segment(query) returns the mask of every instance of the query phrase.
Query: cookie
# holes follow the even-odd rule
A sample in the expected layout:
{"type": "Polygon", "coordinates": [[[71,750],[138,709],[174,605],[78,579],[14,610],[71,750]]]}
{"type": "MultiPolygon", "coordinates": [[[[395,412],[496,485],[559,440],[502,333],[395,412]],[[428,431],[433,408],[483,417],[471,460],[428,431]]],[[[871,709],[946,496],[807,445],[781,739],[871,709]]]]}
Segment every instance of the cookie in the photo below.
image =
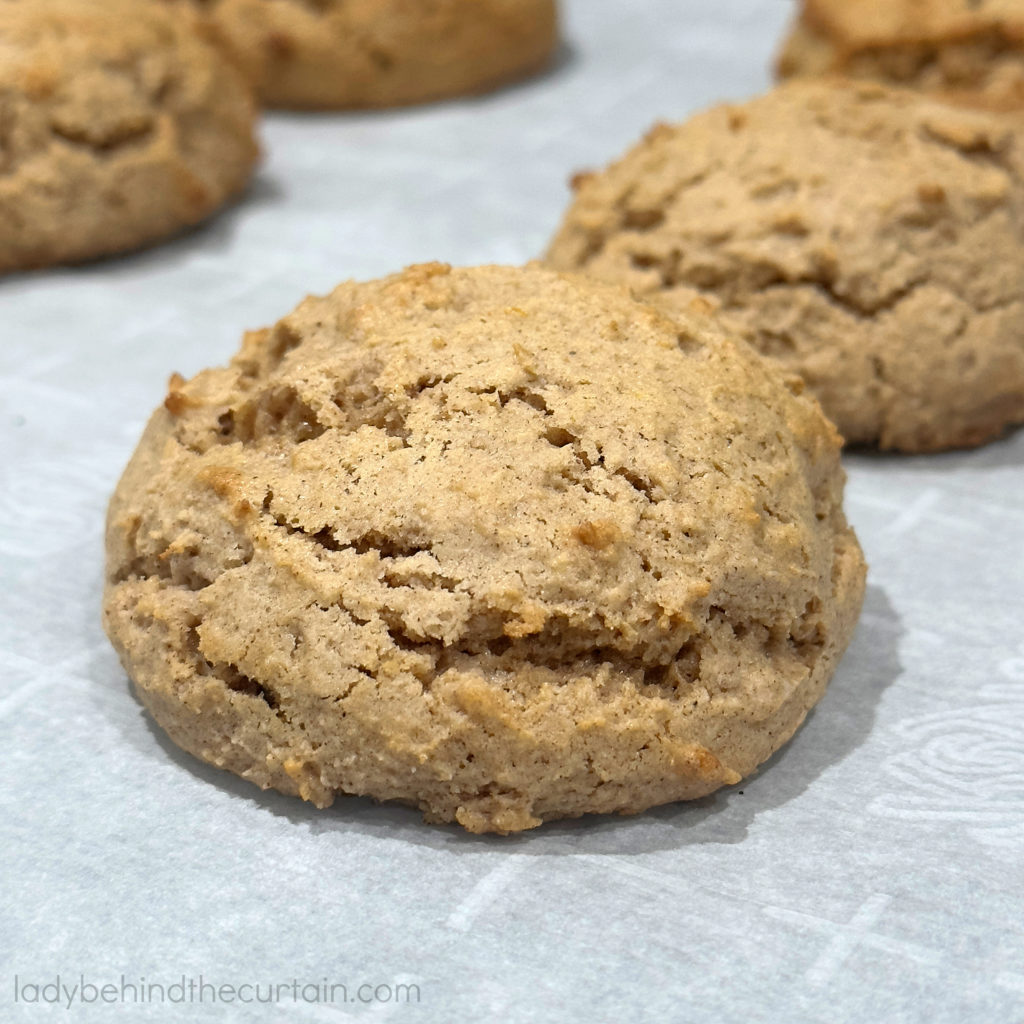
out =
{"type": "Polygon", "coordinates": [[[804,379],[847,441],[914,453],[981,444],[1024,420],[1024,157],[1016,124],[1009,116],[948,106],[917,92],[809,79],[792,82],[744,105],[718,107],[677,126],[659,126],[626,156],[601,173],[579,178],[577,195],[547,254],[550,265],[628,284],[634,292],[680,309],[697,303],[725,318],[730,329],[804,379]]]}
{"type": "Polygon", "coordinates": [[[839,74],[928,90],[955,93],[988,104],[1019,107],[1024,104],[1024,4],[1014,0],[803,0],[801,11],[778,57],[778,72],[781,77],[828,74],[839,74]]]}
{"type": "Polygon", "coordinates": [[[0,272],[86,260],[146,245],[202,221],[244,187],[258,154],[253,135],[254,109],[247,83],[213,46],[201,40],[187,21],[146,0],[1,0],[0,5],[0,272]]]}
{"type": "Polygon", "coordinates": [[[211,764],[325,807],[339,792],[407,802],[436,822],[456,821],[472,832],[512,832],[587,812],[635,812],[659,803],[703,796],[746,775],[789,738],[826,686],[859,613],[864,575],[861,551],[843,516],[839,440],[816,405],[748,348],[696,320],[669,318],[619,289],[535,267],[455,270],[429,264],[377,282],[344,284],[327,297],[309,299],[273,328],[249,334],[231,365],[171,383],[113,497],[108,517],[105,626],[143,701],[174,742],[211,764]]]}
{"type": "Polygon", "coordinates": [[[483,92],[538,70],[551,58],[558,37],[555,0],[316,0],[190,0],[250,76],[265,106],[302,109],[332,109],[389,107],[483,92]]]}

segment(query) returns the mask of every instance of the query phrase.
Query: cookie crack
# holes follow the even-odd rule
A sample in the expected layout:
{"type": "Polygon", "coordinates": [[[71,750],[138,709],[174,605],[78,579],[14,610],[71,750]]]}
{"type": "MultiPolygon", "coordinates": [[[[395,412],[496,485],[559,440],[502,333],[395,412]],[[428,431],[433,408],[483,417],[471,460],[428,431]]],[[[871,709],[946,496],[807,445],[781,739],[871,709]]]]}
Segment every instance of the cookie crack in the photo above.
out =
{"type": "MultiPolygon", "coordinates": [[[[616,679],[631,681],[639,691],[649,696],[674,696],[683,688],[698,683],[704,641],[694,636],[681,643],[676,655],[667,662],[655,665],[645,665],[642,660],[611,647],[590,645],[580,636],[578,653],[563,655],[539,649],[536,638],[516,640],[506,637],[496,637],[473,644],[445,645],[439,642],[425,643],[412,642],[411,650],[430,651],[435,660],[431,684],[450,671],[467,670],[467,663],[500,686],[500,675],[513,679],[541,669],[555,675],[579,677],[590,675],[598,679],[602,669],[611,669],[616,679]]],[[[553,640],[548,640],[554,646],[560,645],[553,640]]],[[[507,692],[510,686],[502,686],[507,692]]]]}
{"type": "Polygon", "coordinates": [[[776,660],[781,653],[790,655],[811,672],[825,648],[827,628],[821,618],[822,604],[817,596],[809,598],[802,613],[794,620],[786,624],[773,624],[754,617],[737,620],[723,606],[713,605],[709,608],[708,623],[728,626],[736,638],[740,640],[753,634],[769,660],[776,660]]]}
{"type": "Polygon", "coordinates": [[[172,586],[192,592],[199,592],[210,586],[213,581],[197,571],[186,571],[177,564],[159,555],[137,555],[116,572],[111,580],[115,586],[134,580],[158,579],[166,582],[172,586]]]}
{"type": "MultiPolygon", "coordinates": [[[[832,304],[844,310],[859,319],[873,319],[892,311],[922,288],[930,284],[928,278],[918,278],[909,282],[875,302],[863,302],[839,292],[832,280],[825,278],[806,277],[796,279],[793,284],[810,286],[832,304]]],[[[769,288],[777,286],[772,284],[769,288]]]]}
{"type": "Polygon", "coordinates": [[[100,156],[108,156],[121,149],[140,142],[153,134],[153,122],[134,125],[126,125],[100,139],[92,137],[87,127],[78,127],[71,125],[62,125],[51,123],[50,129],[53,136],[74,147],[84,149],[100,156]]]}
{"type": "Polygon", "coordinates": [[[481,396],[494,395],[498,398],[499,407],[503,409],[512,401],[520,401],[546,416],[554,415],[539,390],[520,386],[505,391],[495,385],[481,388],[466,388],[469,393],[481,396]]]}
{"type": "MultiPolygon", "coordinates": [[[[672,187],[654,203],[643,206],[631,206],[630,202],[636,190],[636,186],[631,187],[617,197],[613,205],[615,223],[608,227],[584,231],[584,250],[579,259],[581,266],[585,267],[601,255],[611,238],[623,231],[630,231],[641,235],[652,232],[664,224],[674,204],[686,191],[703,183],[717,168],[705,168],[674,183],[672,187]]],[[[668,125],[656,125],[647,135],[647,140],[656,139],[661,132],[673,132],[668,125]]]]}
{"type": "Polygon", "coordinates": [[[169,541],[165,537],[160,539],[164,550],[145,553],[138,550],[141,520],[133,522],[125,537],[125,545],[131,556],[110,575],[110,584],[117,586],[133,581],[158,580],[169,586],[196,593],[212,585],[218,574],[249,564],[254,555],[254,545],[248,537],[241,537],[234,555],[228,558],[213,576],[201,571],[196,564],[201,552],[201,539],[198,534],[186,532],[169,541]]]}
{"type": "Polygon", "coordinates": [[[291,719],[282,703],[279,694],[272,686],[245,673],[233,662],[220,660],[212,661],[203,655],[198,631],[202,621],[196,618],[189,626],[184,641],[184,649],[194,662],[195,674],[198,678],[218,679],[230,692],[262,701],[284,724],[291,725],[291,719]]]}
{"type": "Polygon", "coordinates": [[[920,133],[925,140],[944,149],[969,162],[986,166],[999,172],[1010,185],[1015,179],[1015,171],[1003,151],[992,145],[989,139],[981,137],[971,142],[950,137],[933,124],[925,122],[920,127],[920,133]]]}
{"type": "MultiPolygon", "coordinates": [[[[627,466],[619,466],[613,469],[608,469],[603,452],[597,447],[597,459],[592,459],[584,446],[581,438],[565,430],[565,443],[556,445],[556,447],[571,447],[577,465],[583,467],[583,473],[575,472],[569,467],[564,467],[559,474],[566,480],[583,488],[588,494],[601,495],[606,493],[599,488],[599,480],[593,477],[602,471],[609,480],[616,477],[623,480],[650,504],[658,504],[660,499],[655,492],[652,482],[641,473],[627,466]]],[[[563,433],[556,433],[555,437],[559,440],[563,439],[563,433]]]]}
{"type": "Polygon", "coordinates": [[[314,531],[289,521],[283,514],[264,510],[276,527],[285,531],[288,535],[301,537],[307,542],[330,553],[350,551],[360,555],[376,553],[382,561],[409,558],[422,553],[432,553],[432,544],[396,538],[376,530],[370,530],[349,541],[339,541],[334,532],[335,528],[328,525],[314,531]]]}

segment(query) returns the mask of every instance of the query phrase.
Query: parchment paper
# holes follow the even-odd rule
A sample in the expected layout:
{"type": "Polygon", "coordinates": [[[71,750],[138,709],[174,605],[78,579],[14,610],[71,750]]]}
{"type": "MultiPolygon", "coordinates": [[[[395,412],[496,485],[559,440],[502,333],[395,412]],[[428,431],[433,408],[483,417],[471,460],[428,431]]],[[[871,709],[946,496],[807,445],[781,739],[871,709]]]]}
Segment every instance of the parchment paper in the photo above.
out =
{"type": "Polygon", "coordinates": [[[342,799],[327,813],[257,789],[179,754],[146,719],[99,627],[104,504],[172,370],[189,375],[234,353],[243,328],[265,325],[345,277],[373,277],[414,261],[519,262],[541,253],[567,201],[569,172],[608,162],[658,119],[679,119],[719,98],[743,98],[768,85],[768,61],[791,8],[781,0],[576,0],[566,3],[566,50],[550,75],[490,97],[386,114],[267,117],[265,162],[246,200],[198,233],[124,260],[0,280],[0,718],[3,774],[0,1018],[12,1021],[463,1021],[1024,1022],[1024,432],[975,452],[923,458],[850,456],[848,510],[872,566],[864,618],[827,696],[792,743],[746,784],[693,805],[549,826],[516,839],[478,838],[421,823],[416,812],[342,799]],[[255,984],[284,986],[275,1006],[242,1001],[255,984]],[[118,999],[104,1003],[101,985],[114,984],[118,999]],[[59,991],[67,1009],[45,1002],[59,991]]]}

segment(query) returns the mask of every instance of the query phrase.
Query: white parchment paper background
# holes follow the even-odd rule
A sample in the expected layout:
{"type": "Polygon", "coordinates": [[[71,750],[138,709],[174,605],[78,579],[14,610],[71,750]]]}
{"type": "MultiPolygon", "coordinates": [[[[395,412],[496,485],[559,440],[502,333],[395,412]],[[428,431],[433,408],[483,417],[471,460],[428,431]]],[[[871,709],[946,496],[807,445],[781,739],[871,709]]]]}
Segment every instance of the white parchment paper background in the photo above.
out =
{"type": "Polygon", "coordinates": [[[168,744],[144,716],[99,628],[104,503],[172,369],[188,375],[230,357],[244,327],[262,326],[345,277],[373,277],[414,261],[518,262],[540,253],[567,200],[567,175],[615,157],[656,119],[677,119],[719,98],[742,98],[766,86],[769,56],[791,9],[783,0],[575,0],[566,4],[568,47],[557,69],[542,79],[481,100],[371,116],[271,116],[265,124],[266,162],[245,201],[196,234],[146,254],[84,268],[0,279],[0,722],[3,744],[0,1018],[6,1020],[453,1021],[1024,1022],[1024,433],[976,452],[917,459],[851,456],[848,508],[872,566],[864,619],[827,696],[791,745],[746,784],[713,798],[636,817],[559,824],[504,841],[421,824],[415,812],[346,799],[322,813],[199,765],[168,744]],[[20,984],[153,982],[346,983],[350,1002],[147,1004],[48,1006],[15,1001],[15,974],[20,984]],[[419,1002],[359,1002],[358,985],[419,985],[419,1002]]]}

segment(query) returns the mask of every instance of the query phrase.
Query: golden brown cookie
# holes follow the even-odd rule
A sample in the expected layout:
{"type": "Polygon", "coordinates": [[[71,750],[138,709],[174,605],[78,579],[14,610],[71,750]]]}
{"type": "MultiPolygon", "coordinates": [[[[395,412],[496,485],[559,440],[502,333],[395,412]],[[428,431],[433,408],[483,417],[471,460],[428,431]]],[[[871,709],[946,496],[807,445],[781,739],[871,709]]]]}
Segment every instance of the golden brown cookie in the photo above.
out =
{"type": "Polygon", "coordinates": [[[862,597],[865,565],[843,514],[839,440],[813,401],[750,350],[701,321],[669,318],[616,288],[534,267],[457,270],[428,264],[380,281],[343,284],[327,297],[309,299],[273,328],[251,333],[230,366],[173,380],[113,498],[108,517],[105,625],[144,703],[175,742],[208,762],[325,807],[341,792],[413,803],[433,821],[457,821],[471,831],[513,832],[584,812],[634,812],[664,802],[703,796],[748,774],[788,739],[821,695],[850,636],[862,597]]]}
{"type": "Polygon", "coordinates": [[[483,92],[538,70],[550,59],[558,38],[555,0],[315,0],[190,0],[206,17],[210,26],[248,73],[265,105],[272,107],[322,109],[389,107],[483,92]]]}
{"type": "Polygon", "coordinates": [[[709,311],[717,310],[745,340],[803,377],[847,441],[915,452],[981,444],[1024,420],[1024,150],[1016,121],[1008,116],[951,107],[914,92],[809,79],[783,86],[744,105],[718,107],[677,126],[660,126],[615,165],[579,180],[578,193],[547,255],[551,265],[625,283],[638,294],[685,309],[696,299],[709,311]]]}
{"type": "Polygon", "coordinates": [[[244,187],[258,154],[253,136],[254,112],[249,90],[241,75],[181,17],[172,16],[147,0],[5,0],[0,3],[0,272],[85,260],[138,247],[177,232],[204,219],[244,187]]]}
{"type": "Polygon", "coordinates": [[[840,74],[929,90],[955,93],[993,106],[1024,106],[1024,4],[1018,0],[803,0],[801,11],[778,58],[779,76],[840,74]]]}

